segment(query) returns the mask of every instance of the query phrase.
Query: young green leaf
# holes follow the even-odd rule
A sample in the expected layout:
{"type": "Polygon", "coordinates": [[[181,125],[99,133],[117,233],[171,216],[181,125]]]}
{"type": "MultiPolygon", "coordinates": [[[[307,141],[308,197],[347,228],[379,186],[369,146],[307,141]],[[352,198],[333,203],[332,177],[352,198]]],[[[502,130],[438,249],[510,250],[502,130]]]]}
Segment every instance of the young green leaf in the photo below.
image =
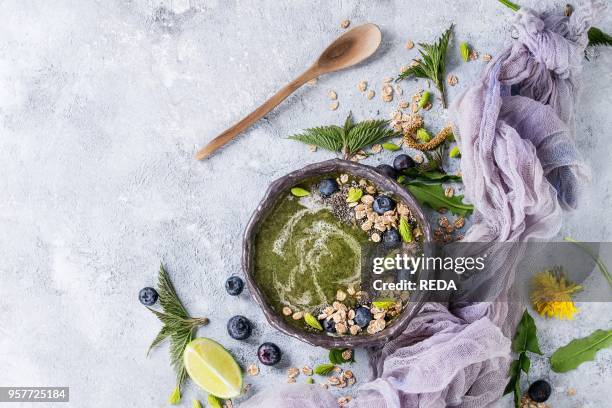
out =
{"type": "Polygon", "coordinates": [[[363,196],[363,192],[361,189],[353,187],[349,188],[348,196],[346,200],[349,203],[358,202],[361,198],[363,196]]]}
{"type": "Polygon", "coordinates": [[[460,158],[461,156],[460,150],[458,146],[454,146],[449,152],[449,157],[452,158],[460,158]]]}
{"type": "Polygon", "coordinates": [[[305,313],[304,315],[304,319],[307,324],[313,328],[320,331],[323,331],[323,328],[320,323],[313,315],[309,313],[305,313]]]}
{"type": "Polygon", "coordinates": [[[427,184],[419,182],[408,181],[405,185],[409,192],[423,205],[427,205],[436,210],[442,208],[446,208],[456,215],[467,216],[472,213],[474,208],[472,204],[464,204],[462,195],[456,195],[452,197],[446,197],[444,190],[440,184],[427,184]]]}
{"type": "Polygon", "coordinates": [[[575,369],[581,364],[585,362],[594,360],[597,352],[605,348],[612,346],[612,329],[608,330],[600,330],[595,331],[590,335],[586,337],[573,340],[565,346],[558,349],[551,355],[550,362],[552,370],[558,373],[563,373],[575,369]]]}
{"type": "Polygon", "coordinates": [[[408,243],[412,242],[413,238],[412,229],[406,217],[401,216],[398,230],[403,241],[408,243]]]}
{"type": "Polygon", "coordinates": [[[172,405],[177,405],[179,402],[180,404],[181,398],[180,389],[178,385],[177,385],[173,390],[169,398],[168,399],[168,403],[172,405]]]}
{"type": "Polygon", "coordinates": [[[293,187],[292,189],[291,187],[291,192],[294,196],[298,197],[302,197],[310,195],[310,192],[302,188],[298,187],[293,187]]]}
{"type": "Polygon", "coordinates": [[[512,342],[512,350],[517,353],[528,351],[539,355],[543,354],[540,350],[537,335],[537,330],[533,319],[526,309],[517,327],[514,338],[512,342]]]}
{"type": "Polygon", "coordinates": [[[471,51],[468,43],[466,42],[461,42],[460,45],[460,51],[462,58],[465,61],[463,62],[468,62],[470,57],[470,53],[471,51]]]}
{"type": "Polygon", "coordinates": [[[442,105],[446,109],[446,95],[444,86],[445,82],[445,70],[446,56],[449,42],[452,31],[453,25],[451,25],[434,44],[426,43],[419,43],[420,49],[421,59],[414,60],[414,64],[404,71],[398,77],[397,81],[413,76],[420,78],[430,79],[441,93],[442,105]]]}
{"type": "Polygon", "coordinates": [[[335,366],[334,364],[328,363],[317,365],[314,369],[315,374],[324,376],[330,373],[334,370],[335,366]]]}
{"type": "Polygon", "coordinates": [[[193,399],[192,402],[192,408],[203,408],[200,402],[201,401],[199,401],[195,399],[193,399]]]}
{"type": "Polygon", "coordinates": [[[223,404],[221,399],[213,395],[209,394],[207,398],[208,405],[212,408],[223,408],[223,404]]]}
{"type": "Polygon", "coordinates": [[[385,150],[393,151],[397,151],[401,149],[402,148],[393,143],[387,142],[388,143],[383,143],[382,146],[385,150]]]}

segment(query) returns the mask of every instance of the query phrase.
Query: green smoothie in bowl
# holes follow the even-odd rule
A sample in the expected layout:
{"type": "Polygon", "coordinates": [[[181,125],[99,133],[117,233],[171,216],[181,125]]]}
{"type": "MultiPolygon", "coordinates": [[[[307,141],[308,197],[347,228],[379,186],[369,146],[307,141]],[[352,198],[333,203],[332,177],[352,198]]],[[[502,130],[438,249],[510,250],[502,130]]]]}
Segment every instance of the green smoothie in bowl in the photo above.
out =
{"type": "Polygon", "coordinates": [[[363,280],[370,269],[368,254],[375,253],[379,256],[392,256],[400,252],[419,253],[423,238],[422,227],[409,206],[393,193],[386,191],[371,180],[365,177],[338,172],[304,179],[280,192],[274,205],[260,223],[254,241],[253,278],[269,306],[286,324],[304,332],[335,337],[373,335],[393,324],[408,302],[410,294],[405,291],[388,291],[376,294],[363,280]]]}

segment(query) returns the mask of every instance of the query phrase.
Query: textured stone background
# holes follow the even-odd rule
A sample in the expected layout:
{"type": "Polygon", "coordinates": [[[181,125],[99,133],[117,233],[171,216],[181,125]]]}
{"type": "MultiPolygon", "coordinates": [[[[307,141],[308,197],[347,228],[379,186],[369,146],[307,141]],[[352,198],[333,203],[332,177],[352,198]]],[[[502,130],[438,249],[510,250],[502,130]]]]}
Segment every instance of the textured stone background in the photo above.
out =
{"type": "MultiPolygon", "coordinates": [[[[210,316],[211,324],[199,332],[225,344],[243,365],[255,361],[255,346],[264,340],[277,342],[286,353],[282,368],[264,368],[261,375],[251,380],[255,392],[285,381],[284,367],[322,362],[325,351],[301,344],[270,329],[247,293],[236,299],[224,294],[223,283],[228,275],[240,273],[241,232],[269,181],[306,164],[332,157],[326,152],[309,153],[306,147],[284,137],[307,126],[341,122],[351,109],[358,119],[388,115],[396,104],[385,104],[379,98],[382,79],[395,73],[417,53],[405,50],[405,40],[432,40],[453,21],[457,39],[470,41],[477,50],[495,55],[510,40],[509,11],[492,0],[460,1],[220,1],[216,0],[10,1],[0,2],[0,313],[0,385],[70,385],[73,407],[161,407],[175,384],[164,345],[148,359],[144,354],[160,325],[137,301],[138,289],[153,284],[160,260],[166,264],[191,314],[210,316]],[[368,21],[378,23],[385,34],[381,51],[365,65],[321,79],[315,87],[305,87],[218,155],[203,163],[192,160],[196,148],[252,109],[309,64],[330,40],[342,32],[338,23],[349,18],[353,25],[368,21]],[[224,330],[227,318],[240,312],[258,323],[254,336],[244,343],[230,339],[224,330]],[[365,79],[379,92],[374,101],[367,101],[355,85],[365,79]],[[339,93],[340,109],[332,113],[326,93],[332,88],[339,93]]],[[[612,240],[610,200],[612,176],[609,135],[612,124],[611,50],[601,50],[600,55],[584,66],[585,87],[578,110],[578,142],[593,171],[594,181],[579,212],[568,216],[564,231],[584,240],[612,240]]],[[[546,360],[537,358],[529,378],[548,377],[558,390],[552,401],[554,407],[605,406],[611,397],[612,352],[604,350],[597,359],[566,375],[548,374],[546,360]],[[579,394],[568,400],[562,392],[574,386],[579,394]]],[[[537,318],[545,354],[573,338],[611,325],[610,304],[584,304],[579,318],[573,322],[547,322],[537,318]]],[[[448,66],[461,82],[448,93],[451,100],[482,68],[483,62],[460,63],[455,39],[448,66]]],[[[561,8],[565,1],[522,0],[522,4],[561,8]]],[[[357,371],[361,382],[367,378],[366,357],[360,353],[357,371]]],[[[440,111],[429,114],[432,129],[445,124],[440,111]]],[[[416,91],[423,82],[404,82],[406,96],[416,91]]],[[[185,400],[204,394],[189,386],[185,400]]],[[[600,25],[612,29],[612,9],[600,25]]],[[[375,164],[390,160],[383,154],[367,160],[375,164]]]]}

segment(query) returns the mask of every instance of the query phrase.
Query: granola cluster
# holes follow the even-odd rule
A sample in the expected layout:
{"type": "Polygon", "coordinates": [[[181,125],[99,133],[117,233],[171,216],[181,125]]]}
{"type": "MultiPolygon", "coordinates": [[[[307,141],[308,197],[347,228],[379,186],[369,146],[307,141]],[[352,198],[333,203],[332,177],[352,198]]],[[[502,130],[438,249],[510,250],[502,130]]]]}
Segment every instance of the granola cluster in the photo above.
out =
{"type": "Polygon", "coordinates": [[[460,231],[465,225],[465,217],[459,217],[455,218],[452,222],[445,216],[443,216],[438,219],[438,227],[434,230],[433,235],[434,241],[437,243],[449,243],[455,241],[459,241],[463,240],[464,236],[460,231]]]}

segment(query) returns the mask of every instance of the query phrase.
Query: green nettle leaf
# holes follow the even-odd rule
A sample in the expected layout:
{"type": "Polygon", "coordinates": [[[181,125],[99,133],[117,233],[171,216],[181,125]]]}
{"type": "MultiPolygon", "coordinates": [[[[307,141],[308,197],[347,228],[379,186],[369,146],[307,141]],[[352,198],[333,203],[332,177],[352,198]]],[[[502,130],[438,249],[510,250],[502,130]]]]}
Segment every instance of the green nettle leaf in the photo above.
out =
{"type": "Polygon", "coordinates": [[[213,395],[209,394],[207,398],[208,405],[212,408],[223,408],[223,404],[221,399],[213,395]]]}
{"type": "Polygon", "coordinates": [[[302,197],[310,195],[310,192],[302,188],[298,187],[293,187],[295,188],[291,188],[291,192],[294,196],[298,197],[302,197]]]}
{"type": "Polygon", "coordinates": [[[515,337],[512,342],[512,350],[517,353],[528,351],[539,355],[543,355],[539,347],[537,335],[537,331],[534,320],[526,309],[516,329],[515,337]]]}
{"type": "Polygon", "coordinates": [[[438,182],[455,181],[460,181],[462,180],[461,176],[446,173],[436,170],[427,171],[416,168],[412,168],[404,171],[405,175],[409,176],[412,181],[422,181],[429,182],[434,181],[438,182]]]}
{"type": "Polygon", "coordinates": [[[581,364],[588,361],[593,361],[598,351],[612,346],[612,329],[604,330],[595,330],[590,336],[573,340],[565,346],[558,349],[551,355],[550,362],[552,370],[558,373],[563,373],[575,369],[581,364]]]}
{"type": "Polygon", "coordinates": [[[387,142],[388,143],[383,143],[382,146],[385,150],[393,151],[397,151],[401,149],[401,147],[393,143],[387,142]]]}
{"type": "Polygon", "coordinates": [[[595,27],[591,27],[588,32],[589,46],[612,46],[612,36],[604,32],[600,29],[595,27]]]}
{"type": "Polygon", "coordinates": [[[447,51],[450,38],[452,31],[453,25],[451,25],[434,44],[426,43],[419,43],[421,58],[414,60],[414,64],[404,71],[398,77],[397,81],[413,76],[419,78],[430,79],[441,93],[442,105],[446,109],[446,95],[444,86],[445,82],[445,67],[447,51]]]}
{"type": "Polygon", "coordinates": [[[408,243],[412,242],[413,238],[412,230],[410,225],[406,217],[402,217],[401,216],[398,230],[403,241],[408,243]]]}
{"type": "Polygon", "coordinates": [[[353,187],[349,188],[348,196],[346,201],[349,203],[358,202],[361,198],[363,196],[363,192],[361,189],[353,187]]]}
{"type": "Polygon", "coordinates": [[[314,368],[314,372],[318,375],[322,375],[323,376],[328,374],[334,370],[335,366],[334,364],[329,363],[325,363],[319,365],[314,368]]]}
{"type": "Polygon", "coordinates": [[[473,205],[464,203],[462,195],[456,195],[452,197],[446,197],[444,190],[440,184],[427,184],[419,182],[409,181],[404,185],[414,197],[423,205],[427,205],[436,210],[443,208],[450,210],[454,215],[467,216],[472,213],[474,208],[473,205]]]}
{"type": "Polygon", "coordinates": [[[331,151],[344,154],[345,158],[349,158],[368,146],[382,142],[388,139],[399,135],[399,133],[388,127],[389,121],[385,120],[368,120],[357,123],[353,122],[352,114],[349,114],[345,122],[343,127],[333,125],[329,126],[324,126],[306,129],[303,133],[290,136],[289,139],[295,140],[331,151]]]}
{"type": "Polygon", "coordinates": [[[313,315],[309,313],[305,313],[304,315],[304,319],[307,324],[313,328],[320,331],[323,331],[323,328],[320,323],[313,315]]]}

